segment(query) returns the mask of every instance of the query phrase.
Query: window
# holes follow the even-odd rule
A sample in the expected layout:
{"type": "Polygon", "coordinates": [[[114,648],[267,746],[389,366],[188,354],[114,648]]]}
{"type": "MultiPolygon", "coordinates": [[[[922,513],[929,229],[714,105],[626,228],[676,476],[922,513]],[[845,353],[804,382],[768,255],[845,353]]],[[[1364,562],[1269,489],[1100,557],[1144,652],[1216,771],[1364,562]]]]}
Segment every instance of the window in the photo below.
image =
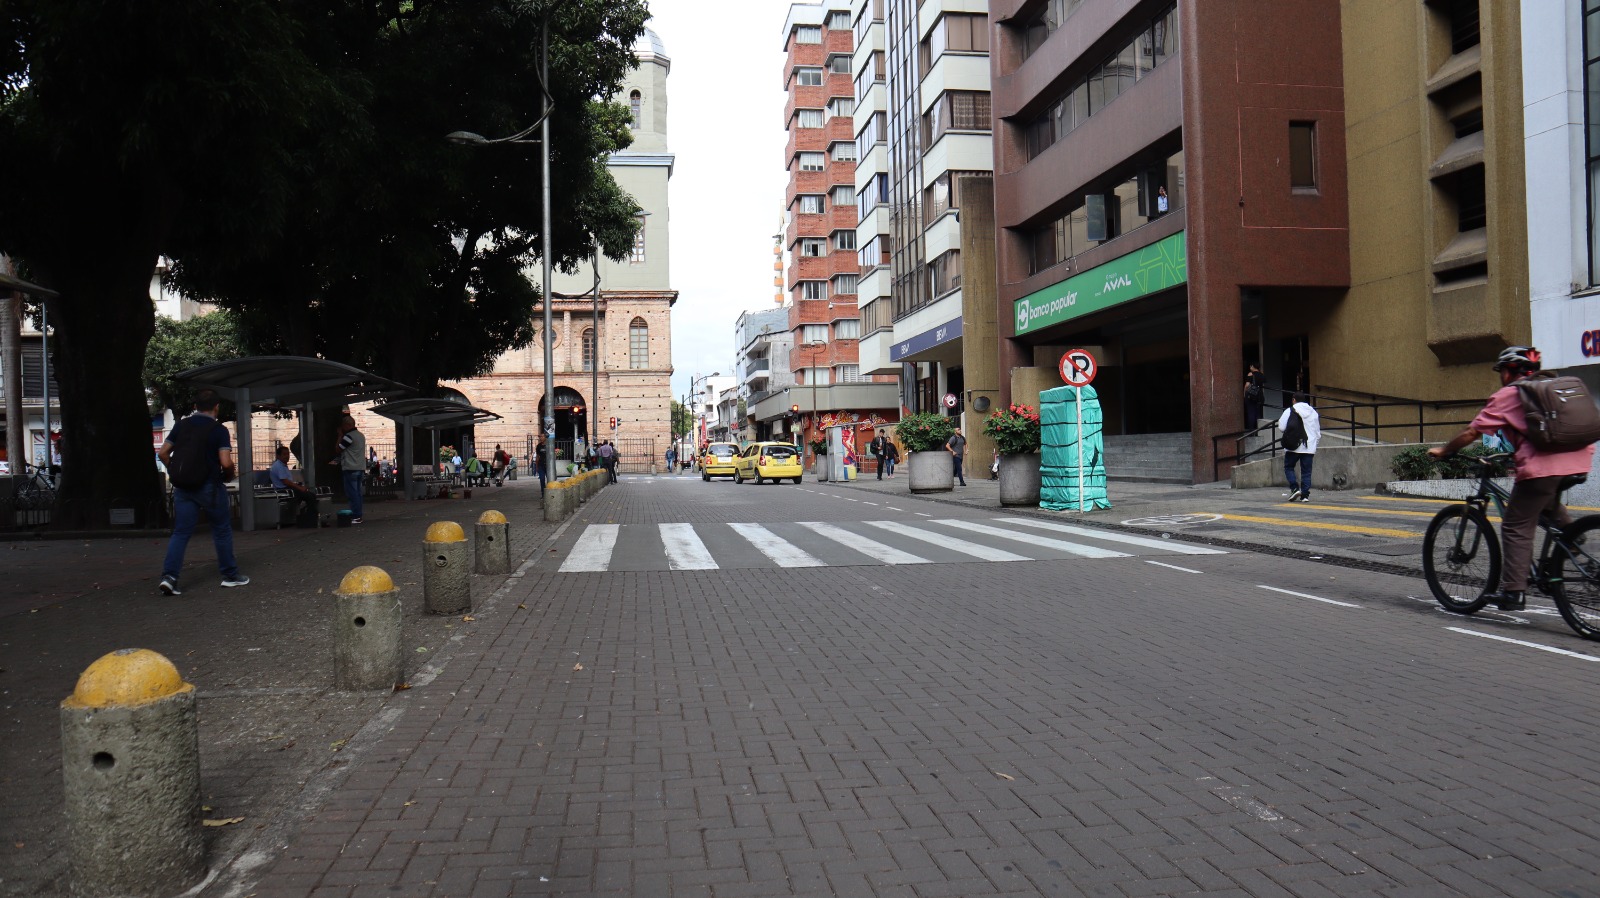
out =
{"type": "Polygon", "coordinates": [[[826,281],[801,281],[799,284],[801,300],[826,300],[828,296],[826,281]]]}
{"type": "Polygon", "coordinates": [[[820,109],[799,109],[796,114],[797,128],[823,128],[825,123],[824,111],[820,109]]]}
{"type": "Polygon", "coordinates": [[[1290,185],[1292,189],[1303,189],[1314,190],[1317,186],[1315,159],[1315,122],[1290,122],[1289,127],[1289,155],[1290,185]]]}
{"type": "Polygon", "coordinates": [[[797,26],[794,33],[796,42],[802,44],[820,44],[822,41],[822,30],[820,26],[797,26]]]}
{"type": "Polygon", "coordinates": [[[595,331],[591,328],[586,328],[582,334],[582,371],[591,372],[595,370],[595,331]]]}
{"type": "Polygon", "coordinates": [[[835,382],[840,383],[846,383],[859,382],[865,379],[860,375],[859,364],[849,364],[835,366],[834,372],[835,382]]]}
{"type": "Polygon", "coordinates": [[[854,44],[858,47],[866,43],[870,27],[874,24],[884,21],[884,5],[883,0],[872,0],[869,4],[864,5],[854,23],[854,44]]]}
{"type": "Polygon", "coordinates": [[[806,368],[802,370],[804,378],[803,382],[808,385],[814,385],[825,386],[830,385],[830,369],[826,368],[806,368]]]}
{"type": "Polygon", "coordinates": [[[827,241],[822,238],[805,238],[800,241],[800,253],[802,257],[820,257],[827,255],[827,241]]]}
{"type": "Polygon", "coordinates": [[[824,198],[820,195],[801,195],[798,197],[799,205],[799,210],[801,214],[821,214],[824,210],[824,198]]]}
{"type": "Polygon", "coordinates": [[[823,69],[814,67],[801,67],[795,69],[795,86],[821,86],[823,82],[823,69]]]}
{"type": "Polygon", "coordinates": [[[1459,232],[1465,232],[1486,227],[1486,181],[1485,166],[1476,165],[1457,173],[1456,178],[1456,194],[1459,232]]]}
{"type": "Polygon", "coordinates": [[[1045,6],[1035,18],[1025,26],[1024,37],[1023,58],[1026,59],[1039,49],[1047,38],[1082,4],[1083,0],[1047,0],[1045,6]]]}
{"type": "Polygon", "coordinates": [[[887,120],[884,112],[874,112],[857,136],[856,145],[858,158],[864,158],[873,148],[877,144],[885,141],[887,136],[887,120]]]}
{"type": "Polygon", "coordinates": [[[922,118],[922,135],[925,148],[939,140],[947,131],[987,131],[990,127],[990,96],[988,92],[963,91],[945,91],[922,118]]]}
{"type": "Polygon", "coordinates": [[[837,141],[831,145],[831,153],[833,161],[845,161],[852,162],[857,161],[856,145],[850,141],[837,141]]]}
{"type": "Polygon", "coordinates": [[[860,101],[874,84],[885,82],[884,55],[883,51],[874,51],[857,74],[855,81],[855,98],[860,101]]]}
{"type": "Polygon", "coordinates": [[[635,234],[633,246],[630,258],[630,265],[644,265],[646,261],[645,229],[644,222],[640,221],[635,234]]]}
{"type": "Polygon", "coordinates": [[[797,155],[800,171],[820,172],[825,170],[826,157],[824,153],[816,152],[802,152],[797,155]]]}
{"type": "Polygon", "coordinates": [[[850,184],[837,185],[831,189],[831,197],[832,201],[835,206],[852,206],[856,205],[856,197],[850,184]]]}
{"type": "Polygon", "coordinates": [[[1584,102],[1586,130],[1586,188],[1588,208],[1589,274],[1587,279],[1589,284],[1600,283],[1600,183],[1600,0],[1584,0],[1584,26],[1579,30],[1583,37],[1584,73],[1584,102]]]}
{"type": "Polygon", "coordinates": [[[888,201],[889,184],[887,173],[876,173],[858,195],[858,204],[860,208],[860,215],[864,218],[869,211],[878,205],[888,201]]]}
{"type": "Polygon", "coordinates": [[[1481,40],[1480,27],[1480,13],[1479,0],[1448,0],[1447,9],[1451,27],[1452,53],[1458,54],[1479,44],[1481,40]]]}
{"type": "Polygon", "coordinates": [[[648,327],[644,320],[636,317],[631,322],[629,328],[630,369],[647,369],[649,365],[649,344],[648,327]]]}
{"type": "Polygon", "coordinates": [[[836,251],[852,251],[857,249],[856,235],[856,231],[847,229],[833,232],[832,238],[833,242],[833,246],[836,251]]]}
{"type": "Polygon", "coordinates": [[[962,277],[961,255],[959,250],[952,250],[941,255],[931,261],[927,267],[931,295],[938,296],[961,287],[962,277]]]}
{"type": "Polygon", "coordinates": [[[851,73],[851,57],[847,54],[837,54],[829,57],[827,65],[828,71],[833,74],[845,74],[847,75],[851,73]]]}
{"type": "Polygon", "coordinates": [[[629,96],[629,102],[631,118],[630,127],[635,130],[639,130],[642,125],[642,96],[640,91],[634,89],[629,96]]]}
{"type": "Polygon", "coordinates": [[[946,52],[987,53],[989,49],[987,19],[981,14],[945,13],[919,45],[920,74],[926,75],[938,59],[946,52]]]}
{"type": "Polygon", "coordinates": [[[891,257],[889,243],[889,234],[879,234],[858,250],[858,266],[863,269],[868,269],[891,264],[891,257]]]}
{"type": "Polygon", "coordinates": [[[829,101],[827,109],[830,116],[837,117],[849,117],[853,115],[854,109],[854,100],[850,97],[835,97],[829,101]]]}
{"type": "Polygon", "coordinates": [[[833,292],[837,295],[853,295],[857,292],[858,275],[853,273],[841,273],[834,276],[833,281],[833,292]]]}
{"type": "Polygon", "coordinates": [[[834,322],[834,339],[859,339],[860,333],[860,319],[842,319],[834,322]]]}
{"type": "Polygon", "coordinates": [[[828,325],[824,324],[807,324],[802,326],[801,331],[801,337],[802,343],[821,343],[827,341],[828,333],[828,325]]]}
{"type": "Polygon", "coordinates": [[[827,20],[827,28],[830,30],[847,31],[851,31],[851,20],[850,13],[845,10],[837,10],[829,13],[827,20]]]}

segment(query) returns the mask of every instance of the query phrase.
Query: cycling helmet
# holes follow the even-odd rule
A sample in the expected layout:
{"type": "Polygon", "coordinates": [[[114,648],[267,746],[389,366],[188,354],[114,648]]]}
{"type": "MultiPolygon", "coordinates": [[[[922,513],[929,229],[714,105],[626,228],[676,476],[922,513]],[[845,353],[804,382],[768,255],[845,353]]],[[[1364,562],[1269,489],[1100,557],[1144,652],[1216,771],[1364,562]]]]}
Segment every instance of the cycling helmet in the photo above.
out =
{"type": "Polygon", "coordinates": [[[1531,372],[1540,370],[1541,364],[1541,356],[1537,348],[1526,346],[1511,346],[1504,349],[1499,355],[1492,369],[1498,372],[1510,368],[1531,372]]]}

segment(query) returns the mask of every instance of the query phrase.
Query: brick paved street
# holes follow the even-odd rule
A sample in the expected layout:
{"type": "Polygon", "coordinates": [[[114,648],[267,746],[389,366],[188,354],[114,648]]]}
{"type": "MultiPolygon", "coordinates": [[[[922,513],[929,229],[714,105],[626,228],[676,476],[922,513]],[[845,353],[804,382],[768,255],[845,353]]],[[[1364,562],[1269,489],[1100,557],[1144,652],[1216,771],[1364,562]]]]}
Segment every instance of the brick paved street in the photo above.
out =
{"type": "MultiPolygon", "coordinates": [[[[727,522],[831,521],[852,528],[896,513],[858,507],[845,487],[738,487],[694,481],[626,480],[585,507],[467,635],[437,680],[394,697],[344,779],[255,877],[212,893],[255,896],[516,895],[766,896],[771,895],[1590,895],[1597,880],[1596,655],[1541,606],[1522,616],[1450,617],[1434,609],[1420,580],[1255,554],[1179,555],[1139,547],[1119,557],[919,564],[861,563],[803,567],[559,571],[580,527],[690,524],[696,536],[727,522]]],[[[993,513],[901,498],[899,519],[918,526],[933,516],[983,522],[993,513]]],[[[1019,543],[968,530],[960,537],[995,547],[1019,543]]]]}

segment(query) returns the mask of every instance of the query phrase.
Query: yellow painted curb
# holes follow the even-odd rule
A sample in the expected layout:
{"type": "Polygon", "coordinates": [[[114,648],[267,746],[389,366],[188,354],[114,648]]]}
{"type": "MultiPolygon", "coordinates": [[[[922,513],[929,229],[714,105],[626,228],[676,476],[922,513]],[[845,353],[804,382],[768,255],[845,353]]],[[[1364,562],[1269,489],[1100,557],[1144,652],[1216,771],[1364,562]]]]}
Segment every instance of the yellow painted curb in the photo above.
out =
{"type": "Polygon", "coordinates": [[[1409,539],[1417,539],[1422,534],[1418,531],[1411,531],[1318,522],[1301,521],[1285,518],[1223,514],[1223,519],[1254,523],[1264,523],[1310,529],[1327,530],[1376,536],[1385,536],[1409,539]]]}
{"type": "Polygon", "coordinates": [[[338,595],[369,595],[391,591],[395,589],[391,576],[384,570],[376,566],[364,565],[353,569],[344,576],[337,590],[338,595]]]}
{"type": "Polygon", "coordinates": [[[463,529],[459,524],[447,521],[441,521],[430,525],[425,536],[425,542],[454,542],[465,541],[466,537],[463,529]]]}
{"type": "Polygon", "coordinates": [[[175,666],[163,655],[148,649],[121,649],[100,658],[83,671],[72,694],[62,702],[63,707],[80,708],[100,708],[143,705],[177,694],[194,690],[193,686],[183,681],[175,666]]]}

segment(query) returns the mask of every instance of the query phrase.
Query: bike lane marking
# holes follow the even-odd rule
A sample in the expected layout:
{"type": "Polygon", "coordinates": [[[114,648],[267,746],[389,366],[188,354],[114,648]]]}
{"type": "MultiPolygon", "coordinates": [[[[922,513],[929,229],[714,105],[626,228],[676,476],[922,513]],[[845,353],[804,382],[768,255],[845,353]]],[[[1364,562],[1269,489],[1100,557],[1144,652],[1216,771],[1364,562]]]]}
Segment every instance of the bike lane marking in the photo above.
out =
{"type": "Polygon", "coordinates": [[[1362,606],[1358,604],[1325,598],[1305,593],[1297,592],[1266,585],[1258,584],[1258,588],[1312,600],[1338,606],[1354,608],[1361,608],[1362,606]]]}
{"type": "Polygon", "coordinates": [[[1421,535],[1421,531],[1413,531],[1308,521],[1300,521],[1284,518],[1229,514],[1224,514],[1223,518],[1227,520],[1251,523],[1271,524],[1310,529],[1327,530],[1377,536],[1385,536],[1408,539],[1416,539],[1421,535]]]}
{"type": "Polygon", "coordinates": [[[1446,627],[1447,630],[1467,635],[1505,642],[1593,662],[1600,662],[1600,657],[1527,641],[1455,627],[1446,627]]]}

